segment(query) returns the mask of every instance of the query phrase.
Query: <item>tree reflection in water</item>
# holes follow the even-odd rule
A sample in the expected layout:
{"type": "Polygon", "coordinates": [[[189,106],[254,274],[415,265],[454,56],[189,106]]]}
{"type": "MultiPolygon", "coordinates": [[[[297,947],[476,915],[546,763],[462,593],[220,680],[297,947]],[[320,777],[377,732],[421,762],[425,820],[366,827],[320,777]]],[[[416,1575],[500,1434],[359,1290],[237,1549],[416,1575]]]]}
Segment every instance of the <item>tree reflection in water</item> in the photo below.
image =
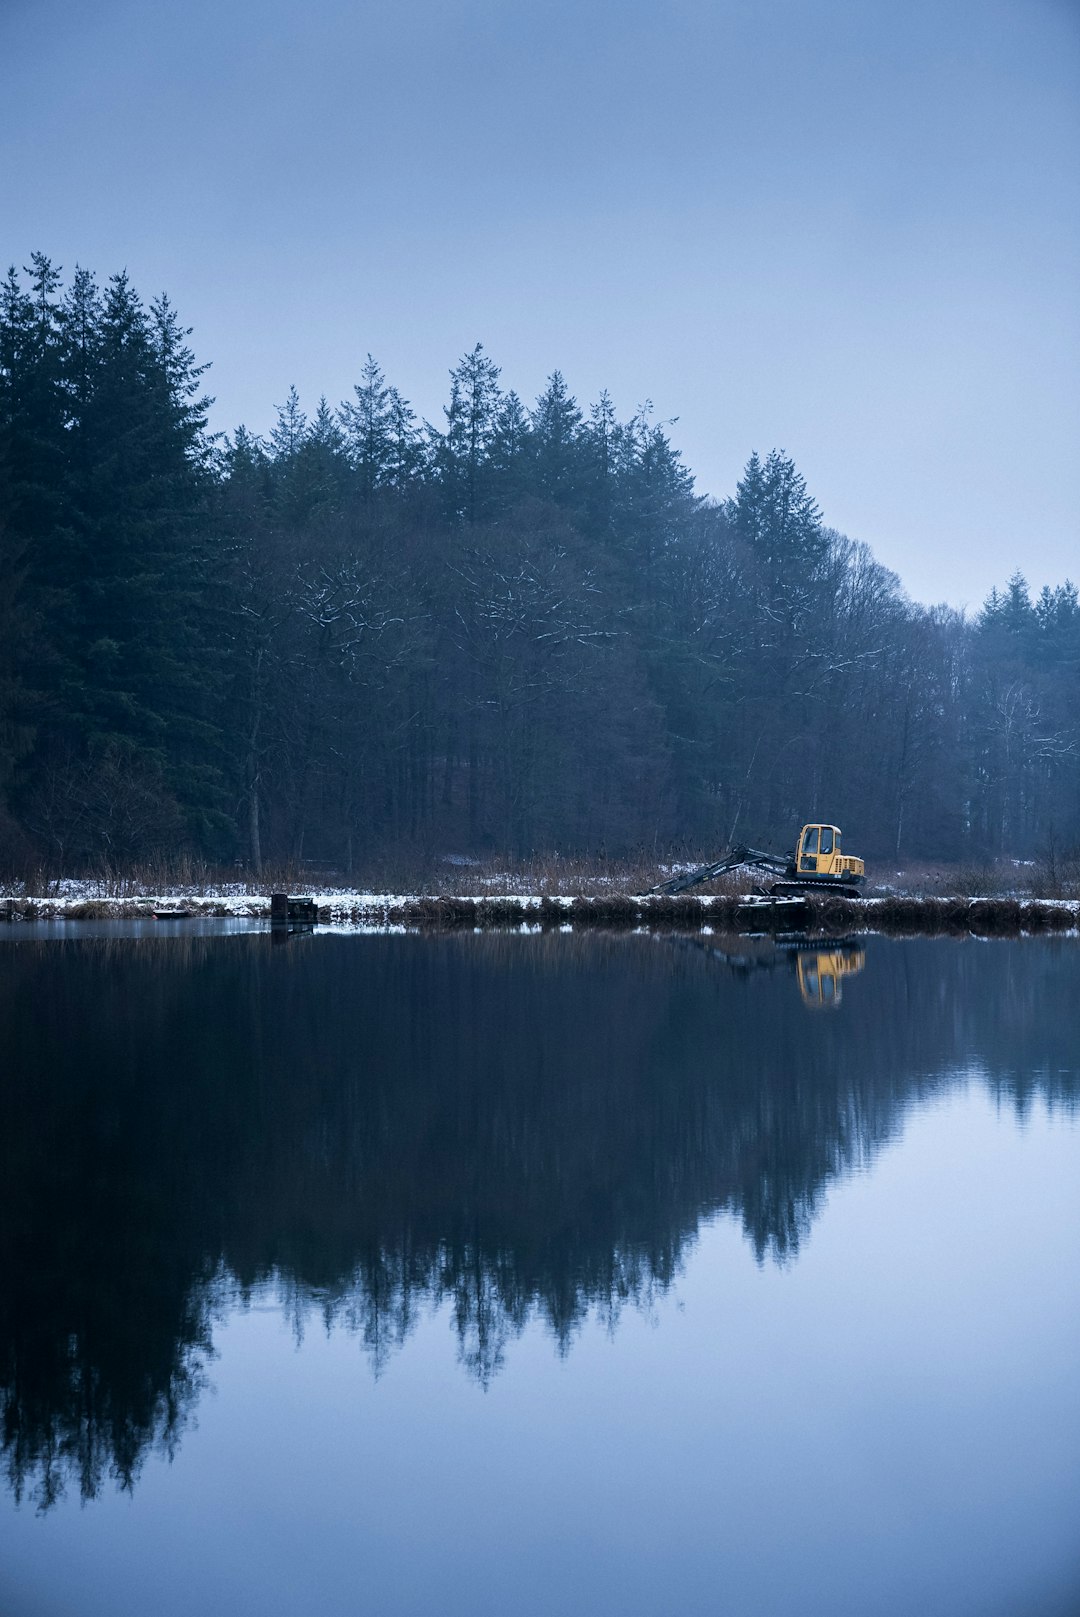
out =
{"type": "Polygon", "coordinates": [[[915,1101],[973,1071],[1022,1111],[1036,1093],[1073,1108],[1078,1100],[1075,946],[1067,940],[986,945],[876,940],[836,1015],[808,1015],[789,971],[727,970],[723,950],[679,949],[660,937],[296,938],[284,950],[251,936],[27,942],[0,947],[4,1122],[0,1146],[0,1398],[6,1471],[12,1491],[49,1507],[68,1487],[92,1498],[108,1476],[130,1489],[148,1452],[172,1453],[206,1383],[215,1320],[257,1288],[273,1283],[300,1330],[312,1314],[358,1335],[377,1374],[428,1306],[449,1301],[465,1369],[486,1385],[529,1319],[543,1319],[563,1353],[590,1311],[610,1321],[667,1289],[702,1221],[722,1211],[739,1219],[758,1260],[793,1261],[829,1183],[869,1159],[915,1101]]]}

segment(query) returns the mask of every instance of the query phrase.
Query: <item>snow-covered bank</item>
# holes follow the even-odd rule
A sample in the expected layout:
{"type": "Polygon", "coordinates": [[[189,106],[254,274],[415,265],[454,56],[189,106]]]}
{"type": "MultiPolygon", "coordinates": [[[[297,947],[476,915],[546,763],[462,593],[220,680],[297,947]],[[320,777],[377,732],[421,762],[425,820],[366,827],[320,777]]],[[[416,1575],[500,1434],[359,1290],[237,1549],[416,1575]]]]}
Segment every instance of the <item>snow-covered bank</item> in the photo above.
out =
{"type": "MultiPolygon", "coordinates": [[[[835,934],[854,931],[977,933],[982,935],[1071,930],[1080,924],[1080,901],[950,897],[926,898],[897,895],[849,899],[819,893],[805,899],[747,909],[745,895],[730,892],[717,895],[635,896],[613,892],[601,895],[482,894],[458,896],[412,893],[376,893],[336,889],[308,890],[303,896],[316,902],[318,925],[443,930],[467,927],[658,927],[697,930],[707,926],[769,931],[814,929],[835,934]]],[[[158,912],[183,912],[197,917],[269,919],[270,896],[228,886],[198,890],[171,887],[159,893],[106,894],[94,883],[61,882],[45,897],[10,893],[0,898],[0,918],[12,921],[150,919],[158,912]]]]}

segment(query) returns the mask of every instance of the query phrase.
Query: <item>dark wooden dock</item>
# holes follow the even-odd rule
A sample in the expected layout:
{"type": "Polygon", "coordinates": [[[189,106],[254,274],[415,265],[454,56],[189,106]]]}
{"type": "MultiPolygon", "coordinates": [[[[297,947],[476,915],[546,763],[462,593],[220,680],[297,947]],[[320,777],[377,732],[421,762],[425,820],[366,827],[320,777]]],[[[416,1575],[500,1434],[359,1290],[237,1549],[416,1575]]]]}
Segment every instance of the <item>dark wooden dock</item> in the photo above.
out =
{"type": "Polygon", "coordinates": [[[319,919],[318,906],[313,898],[292,897],[285,892],[275,892],[270,894],[270,919],[272,928],[283,928],[314,925],[319,919]]]}

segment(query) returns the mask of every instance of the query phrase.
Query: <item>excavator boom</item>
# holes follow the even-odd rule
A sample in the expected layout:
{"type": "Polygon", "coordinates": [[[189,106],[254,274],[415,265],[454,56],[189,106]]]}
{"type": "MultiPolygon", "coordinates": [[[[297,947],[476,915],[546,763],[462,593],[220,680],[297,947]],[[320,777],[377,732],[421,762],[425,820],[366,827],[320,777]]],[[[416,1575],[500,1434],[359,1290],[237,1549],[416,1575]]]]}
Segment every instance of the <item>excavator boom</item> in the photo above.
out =
{"type": "Polygon", "coordinates": [[[724,859],[672,878],[649,889],[646,896],[662,894],[672,896],[687,890],[691,887],[713,879],[742,867],[761,869],[777,875],[785,875],[789,868],[789,859],[745,846],[734,848],[724,859]]]}

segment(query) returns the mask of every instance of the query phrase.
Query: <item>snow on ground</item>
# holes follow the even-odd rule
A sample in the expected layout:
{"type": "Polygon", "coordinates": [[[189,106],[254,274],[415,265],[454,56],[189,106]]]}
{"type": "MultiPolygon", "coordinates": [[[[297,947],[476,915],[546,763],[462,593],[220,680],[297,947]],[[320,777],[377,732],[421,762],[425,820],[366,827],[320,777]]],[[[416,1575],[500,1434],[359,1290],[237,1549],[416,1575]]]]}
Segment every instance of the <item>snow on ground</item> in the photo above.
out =
{"type": "MultiPolygon", "coordinates": [[[[0,919],[72,920],[149,917],[156,911],[184,910],[203,918],[268,919],[270,903],[269,892],[253,892],[247,882],[228,882],[200,885],[168,885],[155,892],[139,890],[134,882],[68,878],[51,883],[39,894],[14,886],[0,887],[0,919]]],[[[537,912],[543,903],[569,911],[577,903],[603,902],[617,885],[609,878],[603,878],[603,888],[571,894],[491,892],[489,878],[477,878],[479,890],[467,895],[432,892],[384,892],[319,885],[309,886],[292,896],[314,900],[319,909],[319,925],[355,929],[397,930],[417,923],[417,906],[439,903],[477,905],[483,917],[499,907],[501,924],[518,924],[523,931],[540,927],[537,912]]],[[[906,895],[880,890],[859,903],[869,918],[882,905],[906,895]]],[[[715,904],[728,904],[735,895],[730,891],[723,895],[690,894],[706,911],[715,904]]],[[[1076,900],[1043,901],[1065,909],[1080,922],[1080,903],[1076,900]]],[[[651,904],[649,897],[626,893],[646,910],[651,904]]],[[[996,895],[1031,902],[1028,894],[996,895]]],[[[961,901],[976,905],[993,900],[969,898],[961,901]]],[[[932,904],[946,895],[935,895],[932,904]]]]}
{"type": "MultiPolygon", "coordinates": [[[[0,887],[0,906],[10,905],[22,915],[34,915],[44,919],[83,918],[91,906],[96,918],[107,918],[109,913],[134,917],[163,910],[189,910],[196,914],[243,918],[269,916],[270,893],[252,893],[246,884],[171,885],[155,892],[135,889],[133,885],[90,879],[66,879],[51,883],[45,893],[28,893],[18,887],[0,887]]],[[[289,896],[316,902],[322,921],[379,915],[389,925],[393,916],[420,904],[441,902],[472,904],[486,908],[493,904],[513,906],[523,917],[522,925],[544,903],[567,909],[589,895],[489,892],[447,895],[436,892],[376,892],[368,890],[311,886],[289,896]]],[[[702,894],[699,901],[707,906],[718,900],[702,894]]]]}

